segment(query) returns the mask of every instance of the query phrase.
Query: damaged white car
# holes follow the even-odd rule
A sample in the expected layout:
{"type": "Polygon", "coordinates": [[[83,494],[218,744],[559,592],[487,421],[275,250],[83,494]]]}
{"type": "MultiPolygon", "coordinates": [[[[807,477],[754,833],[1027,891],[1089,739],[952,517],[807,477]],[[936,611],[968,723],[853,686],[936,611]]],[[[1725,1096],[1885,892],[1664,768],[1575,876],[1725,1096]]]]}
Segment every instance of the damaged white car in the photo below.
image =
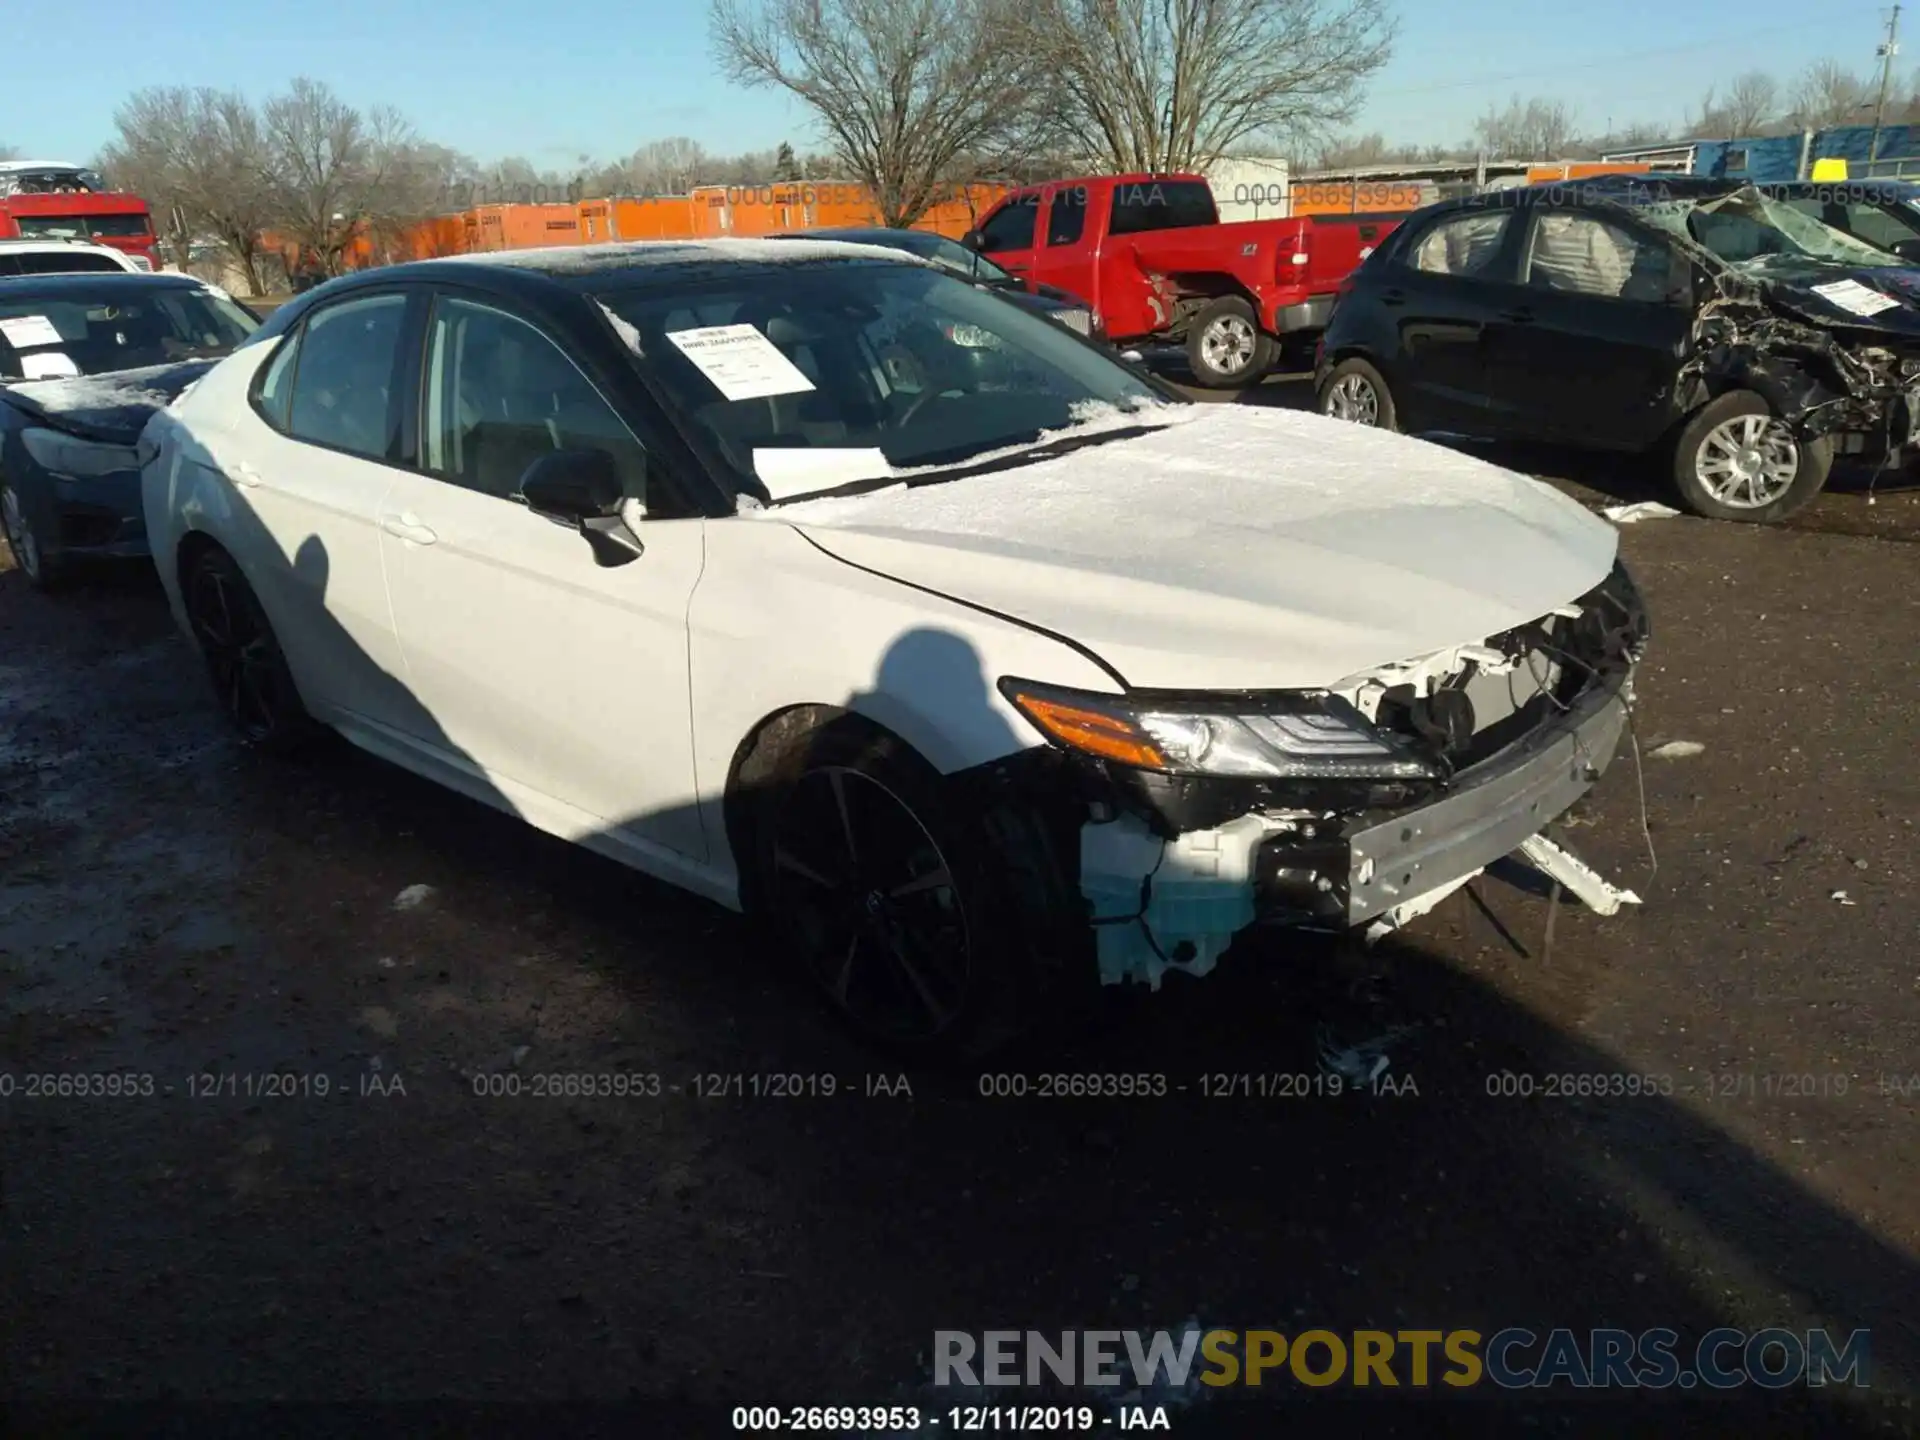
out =
{"type": "Polygon", "coordinates": [[[163,584],[243,736],[278,747],[326,724],[358,745],[622,862],[766,919],[770,950],[873,1039],[972,1055],[1012,1032],[1052,985],[1207,972],[1236,935],[1259,922],[1337,928],[1398,923],[1516,848],[1604,909],[1623,897],[1538,834],[1591,787],[1613,758],[1649,625],[1609,526],[1535,481],[1412,439],[1257,407],[1197,406],[1062,328],[894,251],[790,241],[592,247],[405,265],[332,283],[293,303],[151,425],[143,441],[146,518],[163,584]]]}

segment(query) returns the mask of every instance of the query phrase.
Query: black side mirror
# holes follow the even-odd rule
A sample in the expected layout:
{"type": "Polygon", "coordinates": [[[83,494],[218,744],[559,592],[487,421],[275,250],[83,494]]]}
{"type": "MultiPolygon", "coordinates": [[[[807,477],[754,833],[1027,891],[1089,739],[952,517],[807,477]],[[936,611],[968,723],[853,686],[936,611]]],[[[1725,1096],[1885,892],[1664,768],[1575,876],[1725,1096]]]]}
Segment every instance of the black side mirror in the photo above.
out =
{"type": "Polygon", "coordinates": [[[976,252],[982,251],[982,237],[978,231],[969,229],[961,238],[959,242],[963,247],[976,252]]]}
{"type": "Polygon", "coordinates": [[[530,510],[548,519],[578,531],[588,542],[597,563],[604,567],[624,564],[644,553],[644,545],[620,517],[624,493],[615,460],[606,452],[595,449],[564,449],[542,455],[531,464],[521,479],[520,492],[530,510]]]}
{"type": "Polygon", "coordinates": [[[1920,237],[1899,241],[1893,246],[1893,251],[1898,257],[1911,263],[1920,263],[1920,237]]]}

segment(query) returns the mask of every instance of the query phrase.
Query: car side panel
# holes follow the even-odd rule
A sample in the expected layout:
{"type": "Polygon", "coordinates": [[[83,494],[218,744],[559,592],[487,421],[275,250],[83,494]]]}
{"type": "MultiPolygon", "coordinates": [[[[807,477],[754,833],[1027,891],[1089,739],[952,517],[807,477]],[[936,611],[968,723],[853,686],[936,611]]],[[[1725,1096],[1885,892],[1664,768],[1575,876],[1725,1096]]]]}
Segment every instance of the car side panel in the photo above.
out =
{"type": "Polygon", "coordinates": [[[1020,676],[1104,693],[1118,693],[1118,684],[1099,665],[1064,642],[1015,622],[847,564],[818,549],[797,530],[770,514],[713,521],[706,526],[706,564],[689,611],[691,683],[697,780],[713,864],[737,883],[737,861],[727,843],[723,806],[727,782],[739,746],[762,722],[783,710],[805,704],[840,707],[865,716],[897,734],[942,773],[954,773],[1042,744],[1044,738],[1000,696],[996,682],[1002,676],[1020,676]]]}

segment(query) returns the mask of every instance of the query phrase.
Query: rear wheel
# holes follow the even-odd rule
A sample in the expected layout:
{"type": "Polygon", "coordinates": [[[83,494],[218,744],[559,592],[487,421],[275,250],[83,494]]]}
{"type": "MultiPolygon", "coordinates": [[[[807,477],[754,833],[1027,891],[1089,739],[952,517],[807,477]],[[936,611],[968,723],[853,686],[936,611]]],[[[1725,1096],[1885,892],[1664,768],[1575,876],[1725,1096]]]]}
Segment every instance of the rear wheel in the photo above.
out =
{"type": "Polygon", "coordinates": [[[31,586],[43,590],[54,590],[65,580],[66,572],[62,557],[46,554],[27,506],[19,492],[11,484],[0,484],[0,525],[16,564],[31,586]]]}
{"type": "Polygon", "coordinates": [[[1333,367],[1321,385],[1318,398],[1320,412],[1327,417],[1388,430],[1397,430],[1397,413],[1390,390],[1377,369],[1363,359],[1350,358],[1333,367]]]}
{"type": "Polygon", "coordinates": [[[1771,524],[1789,517],[1809,505],[1824,487],[1832,467],[1832,444],[1823,437],[1807,439],[1796,436],[1760,395],[1750,391],[1733,391],[1718,397],[1700,409],[1681,430],[1672,456],[1674,485],[1684,506],[1692,513],[1708,518],[1771,524]]]}
{"type": "Polygon", "coordinates": [[[1227,297],[1213,301],[1196,315],[1188,328],[1187,353],[1191,370],[1199,384],[1214,388],[1227,388],[1255,383],[1272,364],[1278,350],[1272,338],[1263,333],[1251,305],[1237,297],[1227,297]]]}
{"type": "Polygon", "coordinates": [[[191,631],[202,652],[215,693],[243,744],[276,754],[291,751],[312,738],[319,728],[306,713],[283,653],[259,600],[232,558],[220,550],[207,550],[193,561],[182,577],[182,598],[191,631]]]}
{"type": "Polygon", "coordinates": [[[756,907],[776,943],[841,1018],[871,1042],[895,1051],[938,1060],[975,1059],[1014,1034],[1020,1006],[1007,964],[1016,947],[999,935],[995,884],[983,845],[943,799],[938,775],[898,739],[858,722],[835,721],[822,728],[784,765],[763,794],[755,827],[757,862],[756,907]]]}

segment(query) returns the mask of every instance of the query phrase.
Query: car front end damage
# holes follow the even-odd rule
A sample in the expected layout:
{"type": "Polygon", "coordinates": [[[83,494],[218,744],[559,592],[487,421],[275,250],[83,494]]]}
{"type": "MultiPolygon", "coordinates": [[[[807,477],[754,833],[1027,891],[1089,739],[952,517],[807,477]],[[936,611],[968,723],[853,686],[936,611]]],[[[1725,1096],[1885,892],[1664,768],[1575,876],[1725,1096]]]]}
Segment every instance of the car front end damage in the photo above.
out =
{"type": "Polygon", "coordinates": [[[1831,257],[1776,252],[1730,261],[1694,238],[1691,216],[1749,216],[1755,224],[1777,226],[1819,244],[1828,228],[1797,217],[1749,185],[1704,201],[1661,199],[1639,211],[1669,233],[1691,260],[1705,291],[1697,294],[1688,352],[1675,378],[1674,399],[1682,415],[1729,389],[1751,389],[1800,439],[1829,439],[1836,454],[1892,460],[1920,436],[1920,276],[1863,243],[1828,231],[1824,243],[1849,248],[1831,257]]]}
{"type": "Polygon", "coordinates": [[[1683,412],[1728,389],[1752,389],[1801,439],[1831,438],[1837,454],[1894,457],[1920,436],[1920,343],[1901,341],[1863,327],[1835,326],[1804,318],[1788,293],[1766,282],[1728,274],[1720,276],[1716,293],[1699,308],[1693,331],[1693,352],[1679,372],[1677,387],[1683,412]]]}
{"type": "MultiPolygon", "coordinates": [[[[1095,696],[1006,679],[1001,690],[1054,742],[997,776],[1003,801],[1018,791],[1046,820],[1031,834],[1004,826],[996,847],[1017,880],[1053,870],[1052,882],[1027,884],[1029,929],[1052,950],[1084,951],[1090,929],[1101,982],[1158,985],[1167,969],[1206,975],[1238,934],[1256,924],[1382,935],[1423,913],[1501,858],[1516,852],[1603,914],[1634,901],[1541,834],[1600,780],[1628,723],[1633,674],[1651,632],[1644,605],[1625,567],[1617,563],[1606,580],[1580,599],[1497,636],[1359,675],[1315,692],[1095,696]]],[[[986,805],[1005,821],[1009,805],[986,805]]]]}

